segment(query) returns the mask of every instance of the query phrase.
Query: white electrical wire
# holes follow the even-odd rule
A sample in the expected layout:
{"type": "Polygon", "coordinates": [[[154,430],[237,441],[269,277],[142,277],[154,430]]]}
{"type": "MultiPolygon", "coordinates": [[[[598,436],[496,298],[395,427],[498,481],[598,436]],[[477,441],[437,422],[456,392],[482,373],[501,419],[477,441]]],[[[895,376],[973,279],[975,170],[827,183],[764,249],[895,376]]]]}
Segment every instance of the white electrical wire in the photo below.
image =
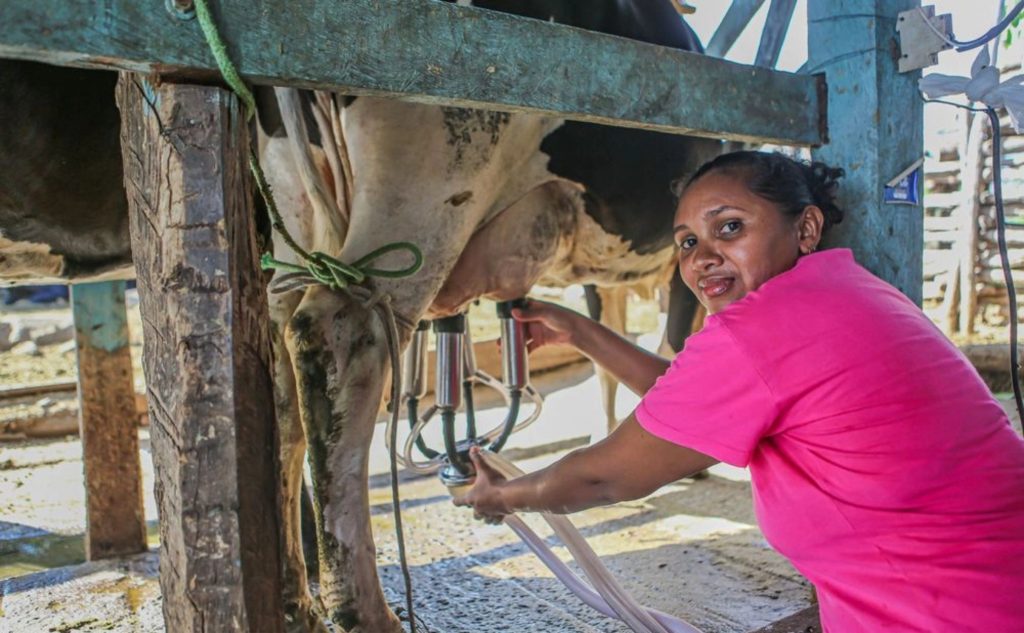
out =
{"type": "Polygon", "coordinates": [[[932,24],[931,20],[923,8],[918,7],[917,10],[925,24],[926,24],[931,31],[945,43],[955,49],[958,45],[958,43],[951,39],[938,29],[932,24]]]}

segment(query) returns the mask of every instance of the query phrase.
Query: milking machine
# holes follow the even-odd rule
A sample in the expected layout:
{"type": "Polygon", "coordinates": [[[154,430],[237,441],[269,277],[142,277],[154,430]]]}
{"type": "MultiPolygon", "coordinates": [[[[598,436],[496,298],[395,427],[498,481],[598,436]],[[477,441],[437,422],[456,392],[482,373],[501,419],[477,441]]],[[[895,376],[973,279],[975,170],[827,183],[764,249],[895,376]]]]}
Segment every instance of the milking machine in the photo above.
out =
{"type": "MultiPolygon", "coordinates": [[[[501,342],[502,380],[496,380],[477,366],[466,316],[462,314],[419,324],[414,332],[403,363],[404,400],[411,432],[398,459],[408,470],[419,473],[437,473],[452,495],[458,497],[471,485],[476,475],[467,454],[474,445],[486,449],[480,454],[491,466],[507,477],[521,476],[522,472],[498,455],[512,434],[530,424],[539,417],[544,401],[530,384],[525,327],[512,317],[512,310],[525,305],[525,299],[497,303],[501,342]],[[504,421],[486,434],[477,435],[473,390],[478,383],[498,391],[506,402],[507,410],[504,421]],[[436,363],[434,404],[420,415],[417,407],[427,391],[429,330],[434,332],[436,363]],[[431,449],[422,436],[423,430],[434,417],[440,417],[444,452],[431,449]],[[518,421],[523,397],[535,403],[534,409],[524,421],[518,421]],[[465,434],[458,440],[456,429],[457,414],[465,412],[465,434]],[[424,459],[417,461],[412,455],[417,450],[424,459]]],[[[514,515],[505,516],[505,522],[561,581],[584,602],[605,615],[620,619],[634,631],[642,633],[700,633],[698,629],[683,621],[640,605],[618,584],[567,518],[546,514],[544,518],[567,547],[585,574],[586,580],[579,577],[565,565],[522,519],[514,515]]],[[[391,438],[391,428],[384,436],[391,438]]]]}
{"type": "Polygon", "coordinates": [[[420,474],[438,472],[443,482],[450,487],[472,482],[473,474],[468,455],[470,448],[477,445],[496,453],[502,449],[511,435],[533,423],[541,414],[543,399],[529,382],[529,369],[524,326],[512,317],[511,310],[525,305],[525,298],[497,303],[501,334],[502,379],[498,380],[478,367],[466,315],[460,314],[419,324],[414,332],[403,363],[404,402],[407,408],[410,432],[398,461],[406,468],[420,474]],[[501,425],[478,435],[473,395],[476,384],[496,390],[505,401],[507,412],[501,425]],[[434,334],[436,362],[434,404],[420,415],[417,409],[427,390],[428,340],[431,328],[434,334]],[[443,451],[431,449],[422,436],[425,427],[437,416],[442,424],[443,451]],[[518,420],[524,397],[534,404],[533,411],[523,420],[518,420]],[[465,431],[460,440],[456,425],[459,412],[465,412],[465,431]],[[417,450],[423,459],[413,456],[417,450]]]}

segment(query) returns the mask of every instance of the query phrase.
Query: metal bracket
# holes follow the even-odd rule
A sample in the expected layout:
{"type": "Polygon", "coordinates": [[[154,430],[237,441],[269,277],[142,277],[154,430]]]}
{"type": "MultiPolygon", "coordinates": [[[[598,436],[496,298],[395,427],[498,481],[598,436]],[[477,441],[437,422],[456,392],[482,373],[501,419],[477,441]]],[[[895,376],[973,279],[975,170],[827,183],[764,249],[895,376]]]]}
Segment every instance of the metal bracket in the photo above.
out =
{"type": "Polygon", "coordinates": [[[922,156],[902,171],[888,182],[886,184],[887,187],[895,187],[903,180],[909,176],[916,169],[924,164],[925,158],[926,157],[922,156]]]}
{"type": "Polygon", "coordinates": [[[938,63],[937,53],[943,50],[951,49],[952,45],[945,40],[952,39],[952,15],[948,14],[936,16],[934,5],[913,9],[899,13],[896,29],[900,36],[900,44],[901,56],[898,63],[898,71],[902,73],[924,68],[938,63]]]}
{"type": "Polygon", "coordinates": [[[883,197],[886,204],[918,205],[920,201],[920,192],[921,169],[926,159],[922,156],[885,184],[883,197]]]}

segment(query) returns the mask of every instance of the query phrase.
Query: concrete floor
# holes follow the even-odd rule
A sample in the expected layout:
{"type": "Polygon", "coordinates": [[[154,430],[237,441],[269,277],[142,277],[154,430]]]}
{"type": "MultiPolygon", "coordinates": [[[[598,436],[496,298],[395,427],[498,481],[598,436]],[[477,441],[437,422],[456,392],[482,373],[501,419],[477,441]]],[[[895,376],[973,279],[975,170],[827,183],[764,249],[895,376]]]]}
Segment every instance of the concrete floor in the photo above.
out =
{"type": "MultiPolygon", "coordinates": [[[[688,620],[708,633],[751,631],[803,611],[811,604],[809,585],[779,556],[768,547],[754,523],[747,472],[719,464],[705,481],[679,481],[643,501],[582,513],[572,518],[609,568],[641,603],[688,620]]],[[[84,500],[80,443],[74,438],[0,445],[0,633],[63,633],[75,631],[164,632],[157,574],[157,550],[126,560],[83,563],[84,500]]],[[[401,475],[402,506],[417,615],[426,626],[416,627],[422,633],[518,631],[553,632],[621,632],[627,629],[590,610],[571,595],[507,528],[474,522],[469,511],[452,507],[445,489],[435,478],[401,475]]],[[[539,468],[573,446],[581,445],[604,426],[599,386],[586,368],[536,380],[541,391],[552,392],[537,424],[512,438],[505,453],[527,471],[539,468]]],[[[386,453],[380,424],[371,453],[371,505],[382,581],[391,604],[404,608],[404,589],[397,560],[386,453]]],[[[147,430],[142,430],[141,452],[151,544],[156,546],[156,516],[147,430]]],[[[810,633],[806,620],[797,618],[772,629],[772,633],[810,633]]],[[[504,412],[492,409],[480,412],[478,426],[483,430],[500,422],[504,412]]],[[[623,392],[616,409],[620,417],[630,412],[638,399],[623,392]]],[[[539,517],[526,518],[545,539],[551,535],[539,517]]],[[[1004,405],[1012,412],[1012,402],[1004,396],[1004,405]]],[[[435,432],[431,444],[441,445],[435,432]]]]}
{"type": "MultiPolygon", "coordinates": [[[[679,481],[643,501],[580,513],[572,518],[611,571],[644,604],[683,618],[709,633],[752,631],[809,606],[809,585],[763,541],[752,514],[749,481],[746,472],[720,464],[705,481],[679,481]]],[[[163,631],[154,552],[130,560],[66,565],[81,559],[78,535],[85,529],[80,454],[76,438],[0,447],[0,577],[22,574],[0,581],[0,633],[95,631],[163,631]]],[[[445,488],[433,477],[403,477],[401,490],[403,515],[417,614],[433,633],[512,631],[565,632],[615,632],[628,630],[591,610],[571,595],[507,528],[474,522],[469,511],[452,506],[445,488]]],[[[506,453],[527,471],[541,467],[562,453],[550,450],[581,443],[602,424],[599,386],[584,368],[539,385],[545,390],[578,383],[550,396],[540,421],[512,439],[506,453]]],[[[404,606],[404,590],[397,559],[383,425],[379,425],[372,452],[371,505],[383,584],[390,602],[404,606]]],[[[504,412],[493,408],[479,413],[481,429],[499,422],[504,412]]],[[[148,444],[143,431],[144,488],[152,491],[148,444]]],[[[637,403],[635,397],[623,393],[618,408],[624,415],[637,403]]],[[[537,516],[527,520],[546,539],[551,533],[537,516]]],[[[152,497],[147,495],[147,513],[155,520],[152,497]]]]}

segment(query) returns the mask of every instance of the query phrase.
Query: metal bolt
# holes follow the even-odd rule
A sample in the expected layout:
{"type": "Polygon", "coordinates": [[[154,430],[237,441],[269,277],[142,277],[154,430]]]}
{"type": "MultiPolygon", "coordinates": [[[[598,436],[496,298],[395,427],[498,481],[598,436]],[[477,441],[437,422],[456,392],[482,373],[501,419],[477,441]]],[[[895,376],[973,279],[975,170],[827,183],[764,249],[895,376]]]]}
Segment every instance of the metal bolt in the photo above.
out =
{"type": "Polygon", "coordinates": [[[165,6],[168,12],[177,19],[184,20],[190,20],[195,18],[195,9],[193,0],[165,0],[165,6]]]}

